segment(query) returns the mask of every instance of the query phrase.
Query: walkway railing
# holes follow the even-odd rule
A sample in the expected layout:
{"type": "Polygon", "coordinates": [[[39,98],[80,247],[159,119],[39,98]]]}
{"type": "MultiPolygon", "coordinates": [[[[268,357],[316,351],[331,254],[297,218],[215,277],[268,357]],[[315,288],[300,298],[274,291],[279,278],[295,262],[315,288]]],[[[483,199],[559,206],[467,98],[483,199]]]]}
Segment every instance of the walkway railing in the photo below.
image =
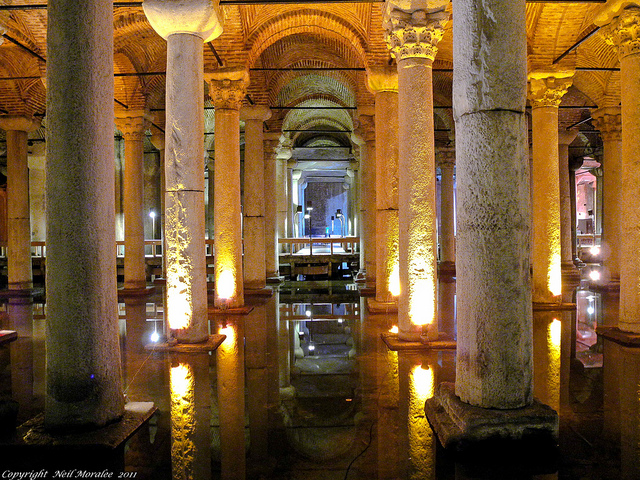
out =
{"type": "Polygon", "coordinates": [[[360,241],[360,237],[320,237],[316,238],[302,237],[297,238],[280,238],[278,241],[282,248],[282,253],[286,255],[323,255],[346,254],[352,254],[357,253],[360,241]]]}

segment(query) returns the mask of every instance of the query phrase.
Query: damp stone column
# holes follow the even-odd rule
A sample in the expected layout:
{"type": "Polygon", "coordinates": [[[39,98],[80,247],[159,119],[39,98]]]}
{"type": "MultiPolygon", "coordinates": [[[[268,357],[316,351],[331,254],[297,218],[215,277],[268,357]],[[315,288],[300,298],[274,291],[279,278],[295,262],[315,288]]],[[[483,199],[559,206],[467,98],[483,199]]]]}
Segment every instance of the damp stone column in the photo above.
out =
{"type": "Polygon", "coordinates": [[[46,290],[47,294],[45,427],[54,430],[70,430],[103,426],[120,418],[124,411],[124,399],[122,388],[116,287],[114,158],[113,125],[114,114],[113,51],[113,11],[111,3],[99,0],[50,0],[48,4],[47,50],[47,136],[46,186],[47,260],[46,290]]]}
{"type": "Polygon", "coordinates": [[[245,106],[240,111],[240,118],[245,121],[244,189],[244,282],[248,289],[260,289],[265,287],[266,283],[265,254],[265,216],[264,145],[263,122],[271,117],[271,113],[267,106],[245,106]]]}
{"type": "Polygon", "coordinates": [[[398,217],[398,77],[395,67],[380,67],[369,70],[367,75],[368,87],[375,97],[375,131],[376,153],[376,293],[375,302],[369,302],[370,308],[376,304],[394,303],[399,292],[398,238],[399,234],[398,217]]]}
{"type": "Polygon", "coordinates": [[[8,270],[8,290],[13,293],[30,292],[33,286],[32,279],[31,236],[29,194],[28,143],[28,133],[40,127],[40,121],[34,118],[26,116],[2,115],[0,119],[0,128],[6,131],[7,159],[7,222],[8,244],[7,258],[8,270]]]}
{"type": "Polygon", "coordinates": [[[124,173],[124,237],[125,247],[124,270],[124,292],[144,291],[146,287],[146,269],[144,245],[144,214],[143,207],[144,187],[143,183],[144,151],[144,141],[147,122],[144,111],[117,111],[116,116],[116,126],[122,132],[124,139],[125,158],[124,173]]]}
{"type": "Polygon", "coordinates": [[[563,286],[567,286],[567,291],[563,291],[563,297],[570,301],[574,288],[579,284],[580,278],[580,273],[573,261],[572,211],[571,193],[571,189],[575,188],[569,174],[569,146],[576,137],[578,132],[575,130],[562,130],[558,132],[559,156],[559,177],[561,236],[561,266],[563,286]]]}
{"type": "Polygon", "coordinates": [[[143,5],[144,11],[151,25],[157,33],[167,41],[165,179],[166,184],[165,203],[166,316],[170,332],[179,342],[188,343],[202,342],[208,338],[207,297],[204,232],[204,149],[203,145],[204,125],[204,109],[203,44],[222,34],[222,13],[216,4],[207,0],[191,0],[183,2],[168,2],[160,0],[144,0],[143,5]]]}
{"type": "Polygon", "coordinates": [[[454,185],[455,153],[454,148],[440,148],[437,153],[437,163],[441,170],[440,233],[440,271],[451,275],[455,274],[455,250],[454,185]]]}
{"type": "Polygon", "coordinates": [[[532,109],[532,138],[533,160],[531,173],[532,179],[532,207],[534,212],[532,224],[532,237],[533,302],[543,304],[560,302],[562,290],[561,265],[561,234],[558,129],[558,110],[562,97],[567,91],[572,82],[572,72],[534,72],[529,74],[529,97],[532,109]]]}
{"type": "Polygon", "coordinates": [[[591,113],[595,127],[600,131],[603,144],[603,159],[602,163],[603,169],[603,221],[601,251],[604,269],[603,281],[612,287],[620,289],[620,246],[622,242],[620,227],[621,222],[622,196],[622,191],[620,187],[622,183],[621,161],[622,153],[622,139],[621,106],[601,107],[591,113]]]}
{"type": "Polygon", "coordinates": [[[215,159],[214,186],[215,190],[214,207],[214,230],[215,252],[214,268],[215,286],[215,307],[220,308],[234,308],[244,306],[243,268],[242,261],[241,199],[240,182],[240,120],[239,111],[249,80],[248,72],[243,69],[229,68],[206,74],[209,85],[209,94],[215,107],[215,159]]]}
{"type": "Polygon", "coordinates": [[[267,133],[263,134],[264,142],[264,168],[265,188],[264,192],[265,202],[265,254],[266,277],[272,281],[279,277],[279,271],[276,217],[277,201],[276,197],[278,193],[276,186],[276,166],[275,151],[279,143],[280,133],[267,133]]]}
{"type": "Polygon", "coordinates": [[[399,273],[400,293],[398,301],[398,315],[399,339],[418,341],[423,334],[428,340],[436,340],[438,336],[437,307],[437,222],[435,152],[433,106],[432,65],[449,16],[445,10],[448,1],[430,2],[424,1],[412,2],[409,8],[394,0],[387,0],[384,8],[383,23],[386,30],[386,40],[392,55],[396,58],[398,74],[399,204],[403,206],[399,210],[399,273]]]}
{"type": "Polygon", "coordinates": [[[557,442],[557,413],[533,400],[532,310],[529,265],[530,218],[530,190],[528,161],[526,104],[527,78],[525,0],[504,0],[492,3],[490,9],[472,0],[457,0],[453,5],[454,58],[453,103],[456,126],[457,232],[457,324],[456,383],[440,383],[435,397],[426,401],[426,413],[445,448],[457,448],[462,441],[469,448],[487,438],[522,439],[531,436],[534,441],[557,442]]]}
{"type": "Polygon", "coordinates": [[[622,174],[621,183],[618,187],[621,192],[621,198],[619,214],[621,219],[620,238],[620,301],[619,330],[640,334],[640,265],[635,259],[637,255],[637,247],[640,243],[640,204],[636,201],[640,193],[640,169],[638,165],[640,157],[640,144],[637,140],[640,136],[640,53],[640,5],[636,3],[607,4],[593,22],[602,27],[600,31],[608,42],[618,47],[620,67],[622,138],[621,170],[622,174]]]}

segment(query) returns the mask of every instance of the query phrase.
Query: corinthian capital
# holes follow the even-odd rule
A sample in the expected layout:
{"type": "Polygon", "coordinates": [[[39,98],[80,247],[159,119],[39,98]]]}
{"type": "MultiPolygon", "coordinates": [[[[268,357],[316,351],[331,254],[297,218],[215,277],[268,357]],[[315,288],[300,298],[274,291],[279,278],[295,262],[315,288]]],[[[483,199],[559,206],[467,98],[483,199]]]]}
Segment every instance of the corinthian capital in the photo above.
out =
{"type": "Polygon", "coordinates": [[[222,69],[214,72],[204,74],[205,79],[209,84],[209,95],[215,107],[215,108],[239,110],[246,92],[246,89],[249,83],[249,75],[246,69],[222,69]]]}
{"type": "Polygon", "coordinates": [[[562,98],[572,83],[573,72],[567,71],[562,71],[558,72],[534,72],[529,74],[529,98],[532,108],[545,107],[549,106],[558,107],[562,98]]]}
{"type": "Polygon", "coordinates": [[[621,121],[621,107],[617,106],[615,107],[606,107],[597,109],[591,112],[592,119],[593,119],[595,128],[600,131],[603,141],[621,141],[622,122],[621,121]]]}
{"type": "Polygon", "coordinates": [[[393,56],[398,60],[410,58],[425,58],[433,62],[437,53],[437,46],[444,33],[444,27],[449,19],[449,14],[445,11],[448,1],[440,0],[423,0],[417,1],[387,0],[383,18],[383,24],[386,31],[386,42],[393,56]]]}
{"type": "Polygon", "coordinates": [[[145,131],[150,127],[149,115],[147,111],[141,110],[129,111],[124,112],[116,111],[116,115],[115,122],[117,127],[122,133],[125,140],[143,141],[145,135],[145,131]]]}
{"type": "Polygon", "coordinates": [[[611,45],[618,47],[619,59],[628,55],[640,52],[640,7],[635,5],[622,10],[609,23],[601,27],[599,33],[603,35],[606,42],[611,45]]]}

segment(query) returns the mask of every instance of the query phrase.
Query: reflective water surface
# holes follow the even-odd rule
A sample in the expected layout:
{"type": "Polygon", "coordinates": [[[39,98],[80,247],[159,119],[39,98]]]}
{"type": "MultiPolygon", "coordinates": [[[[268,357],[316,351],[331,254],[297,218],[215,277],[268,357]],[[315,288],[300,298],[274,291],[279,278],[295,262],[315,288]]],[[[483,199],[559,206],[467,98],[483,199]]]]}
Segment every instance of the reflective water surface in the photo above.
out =
{"type": "MultiPolygon", "coordinates": [[[[120,325],[125,393],[129,401],[154,401],[159,413],[126,444],[123,467],[137,478],[198,480],[258,478],[271,479],[640,479],[640,351],[597,338],[595,326],[606,321],[607,299],[591,291],[578,291],[575,311],[536,312],[534,316],[534,395],[560,413],[560,440],[558,461],[533,458],[530,466],[514,465],[498,452],[484,463],[459,463],[441,448],[425,417],[424,403],[441,381],[455,381],[455,351],[389,351],[379,336],[395,325],[395,314],[369,314],[354,284],[297,282],[284,285],[271,296],[251,299],[252,311],[247,315],[211,315],[211,332],[228,335],[220,349],[209,354],[166,354],[144,348],[162,336],[164,330],[161,294],[142,302],[128,301],[120,305],[120,325]]],[[[19,405],[18,424],[44,410],[44,305],[20,301],[5,304],[0,327],[19,331],[20,339],[0,349],[0,402],[16,401],[19,405]]],[[[440,285],[440,329],[455,335],[455,282],[440,285]]]]}

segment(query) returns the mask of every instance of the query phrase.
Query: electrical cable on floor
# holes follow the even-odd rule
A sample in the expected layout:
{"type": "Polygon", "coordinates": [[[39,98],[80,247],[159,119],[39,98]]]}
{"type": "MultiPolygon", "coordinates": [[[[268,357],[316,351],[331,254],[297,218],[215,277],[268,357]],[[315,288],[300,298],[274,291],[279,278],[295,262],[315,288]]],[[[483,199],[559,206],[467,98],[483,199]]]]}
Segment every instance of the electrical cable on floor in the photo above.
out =
{"type": "Polygon", "coordinates": [[[373,428],[376,423],[377,422],[373,421],[370,428],[369,435],[369,439],[367,444],[363,450],[351,461],[347,468],[345,473],[344,480],[348,480],[347,479],[350,469],[356,460],[364,454],[368,449],[371,445],[372,441],[372,438],[373,428]]]}
{"type": "Polygon", "coordinates": [[[146,363],[147,361],[150,357],[155,351],[155,346],[154,346],[149,353],[138,369],[132,377],[128,384],[124,390],[125,397],[127,393],[129,388],[133,383],[138,374],[146,363]]]}

